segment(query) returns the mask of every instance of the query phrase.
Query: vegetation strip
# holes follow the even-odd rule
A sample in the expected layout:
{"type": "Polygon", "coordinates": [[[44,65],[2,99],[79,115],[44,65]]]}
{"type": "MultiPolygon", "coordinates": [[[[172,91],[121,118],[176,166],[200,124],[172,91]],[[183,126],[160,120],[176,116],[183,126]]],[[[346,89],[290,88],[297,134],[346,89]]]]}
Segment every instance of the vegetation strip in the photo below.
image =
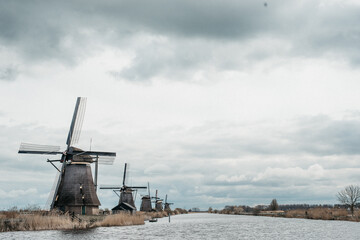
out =
{"type": "Polygon", "coordinates": [[[40,211],[28,211],[24,212],[20,211],[6,211],[0,212],[0,232],[15,231],[26,231],[49,230],[85,229],[97,227],[123,226],[136,225],[140,225],[144,224],[146,220],[157,218],[167,217],[169,214],[172,215],[187,213],[187,211],[182,209],[176,209],[173,211],[151,212],[137,212],[134,214],[130,214],[125,212],[107,215],[96,215],[88,216],[65,214],[61,214],[57,212],[40,211]]]}

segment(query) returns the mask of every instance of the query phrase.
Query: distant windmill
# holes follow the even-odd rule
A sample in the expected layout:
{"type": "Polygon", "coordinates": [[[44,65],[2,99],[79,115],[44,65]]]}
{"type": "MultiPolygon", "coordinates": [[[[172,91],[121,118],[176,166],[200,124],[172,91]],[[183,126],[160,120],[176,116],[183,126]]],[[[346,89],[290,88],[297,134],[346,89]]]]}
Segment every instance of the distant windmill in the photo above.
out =
{"type": "Polygon", "coordinates": [[[21,143],[20,148],[18,153],[23,154],[36,154],[53,155],[62,154],[59,160],[48,160],[59,172],[55,180],[55,183],[51,195],[50,209],[57,209],[64,211],[73,212],[77,214],[97,214],[100,203],[96,193],[97,184],[98,166],[99,163],[108,164],[112,164],[116,156],[116,152],[87,151],[73,147],[79,140],[86,104],[86,98],[78,97],[76,103],[75,108],[66,143],[67,147],[65,151],[60,151],[60,146],[41,145],[25,143],[21,143]],[[95,183],[94,183],[91,171],[90,163],[95,163],[95,183]],[[60,170],[52,162],[62,162],[60,170]]]}
{"type": "Polygon", "coordinates": [[[156,194],[155,197],[153,197],[155,200],[155,210],[158,211],[163,211],[163,206],[162,208],[163,203],[163,199],[160,199],[158,196],[158,190],[156,190],[156,194]]]}
{"type": "Polygon", "coordinates": [[[140,186],[127,186],[126,183],[127,167],[127,163],[125,163],[123,178],[122,186],[101,186],[100,189],[112,189],[119,197],[119,202],[117,206],[112,209],[113,212],[122,211],[128,211],[132,212],[137,210],[136,209],[133,197],[133,193],[134,189],[145,189],[148,187],[140,186]],[[120,195],[117,194],[117,192],[120,192],[120,195]]]}
{"type": "Polygon", "coordinates": [[[171,211],[170,206],[170,205],[174,204],[172,203],[167,202],[167,194],[166,194],[164,206],[164,210],[167,211],[171,211]]]}
{"type": "Polygon", "coordinates": [[[140,211],[149,212],[153,211],[152,210],[151,198],[150,191],[150,186],[148,181],[148,195],[143,196],[142,199],[141,205],[140,207],[140,211]]]}

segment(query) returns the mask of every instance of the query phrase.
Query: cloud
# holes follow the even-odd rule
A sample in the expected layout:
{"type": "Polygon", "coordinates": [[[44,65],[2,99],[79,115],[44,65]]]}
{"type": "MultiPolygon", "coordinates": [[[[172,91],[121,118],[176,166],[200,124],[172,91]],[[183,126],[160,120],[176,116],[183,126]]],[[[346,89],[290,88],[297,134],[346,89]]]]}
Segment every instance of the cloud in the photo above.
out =
{"type": "Polygon", "coordinates": [[[217,159],[220,158],[236,158],[245,154],[273,155],[296,154],[304,154],[321,156],[332,155],[359,155],[360,153],[358,146],[360,139],[360,118],[338,120],[334,120],[327,116],[313,116],[305,118],[302,117],[293,119],[284,125],[275,123],[271,126],[258,124],[250,125],[246,125],[227,123],[228,127],[224,127],[224,123],[214,123],[208,124],[201,129],[191,129],[188,134],[193,136],[194,141],[189,141],[185,143],[181,144],[184,156],[195,156],[199,158],[217,159]],[[208,133],[213,131],[213,135],[208,133]]]}
{"type": "Polygon", "coordinates": [[[161,174],[167,173],[171,172],[171,168],[168,166],[164,164],[156,164],[154,165],[149,167],[144,170],[144,173],[148,175],[161,174]]]}
{"type": "Polygon", "coordinates": [[[11,51],[21,54],[27,63],[54,61],[70,67],[75,66],[94,54],[103,51],[106,46],[131,52],[133,56],[132,62],[129,66],[111,70],[113,76],[119,77],[123,80],[142,81],[158,77],[168,79],[187,80],[203,76],[208,80],[215,72],[227,70],[241,71],[267,59],[290,58],[322,58],[348,61],[355,65],[359,63],[357,45],[360,33],[353,23],[359,21],[360,6],[349,1],[344,3],[327,4],[323,1],[277,1],[270,4],[265,8],[262,1],[229,1],[225,3],[213,0],[209,1],[171,1],[158,0],[149,2],[115,1],[100,2],[96,1],[48,2],[31,2],[13,1],[3,3],[0,12],[0,42],[11,51]],[[343,11],[338,11],[340,4],[343,11]]]}
{"type": "Polygon", "coordinates": [[[325,172],[322,166],[318,164],[310,165],[308,169],[303,169],[298,167],[292,168],[268,168],[262,173],[257,174],[257,176],[252,181],[257,182],[261,181],[264,183],[273,181],[274,179],[279,180],[280,178],[282,182],[285,178],[287,182],[286,184],[290,184],[289,183],[293,178],[297,181],[301,180],[305,180],[308,182],[312,182],[315,180],[321,179],[325,176],[325,172]]]}
{"type": "Polygon", "coordinates": [[[26,196],[30,195],[34,195],[38,193],[36,188],[29,188],[31,189],[24,190],[20,189],[16,190],[12,190],[8,192],[4,191],[5,190],[0,189],[0,198],[4,199],[13,198],[17,198],[26,196]]]}
{"type": "Polygon", "coordinates": [[[357,144],[360,140],[360,135],[359,118],[353,119],[333,120],[325,116],[316,116],[312,118],[299,120],[297,129],[294,134],[290,134],[289,138],[298,149],[304,152],[321,155],[329,155],[340,154],[356,155],[360,154],[357,144]]]}
{"type": "Polygon", "coordinates": [[[0,68],[0,80],[9,81],[14,81],[17,77],[17,76],[19,73],[16,67],[7,67],[5,68],[0,68]]]}

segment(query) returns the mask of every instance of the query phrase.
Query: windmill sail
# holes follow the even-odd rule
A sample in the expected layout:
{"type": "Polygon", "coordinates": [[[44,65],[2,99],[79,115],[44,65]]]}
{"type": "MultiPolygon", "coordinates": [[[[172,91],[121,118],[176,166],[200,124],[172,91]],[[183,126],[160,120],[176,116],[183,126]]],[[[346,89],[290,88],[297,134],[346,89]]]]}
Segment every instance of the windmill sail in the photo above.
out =
{"type": "Polygon", "coordinates": [[[50,210],[52,207],[53,195],[54,197],[56,187],[60,177],[60,172],[57,172],[55,178],[53,185],[49,194],[48,200],[47,201],[45,205],[45,209],[48,210],[50,210]]]}
{"type": "Polygon", "coordinates": [[[125,163],[124,171],[123,178],[123,186],[125,186],[126,175],[127,163],[125,163]]]}
{"type": "Polygon", "coordinates": [[[85,109],[86,107],[86,98],[80,97],[78,97],[77,100],[75,107],[71,124],[66,143],[68,147],[73,145],[77,143],[79,139],[83,121],[85,109]]]}
{"type": "Polygon", "coordinates": [[[102,156],[98,158],[99,163],[98,161],[98,163],[104,165],[112,165],[114,163],[115,157],[102,156]]]}
{"type": "Polygon", "coordinates": [[[78,150],[74,148],[70,148],[72,149],[72,154],[75,155],[83,155],[100,156],[107,156],[116,157],[116,153],[114,152],[110,152],[94,151],[90,151],[78,150]]]}
{"type": "Polygon", "coordinates": [[[26,143],[21,143],[18,153],[25,154],[40,154],[53,155],[60,154],[63,152],[59,152],[60,148],[60,146],[45,145],[26,143]]]}
{"type": "Polygon", "coordinates": [[[70,144],[72,146],[78,143],[79,140],[82,127],[85,113],[86,105],[86,98],[80,98],[80,103],[76,120],[74,128],[73,133],[70,144]]]}

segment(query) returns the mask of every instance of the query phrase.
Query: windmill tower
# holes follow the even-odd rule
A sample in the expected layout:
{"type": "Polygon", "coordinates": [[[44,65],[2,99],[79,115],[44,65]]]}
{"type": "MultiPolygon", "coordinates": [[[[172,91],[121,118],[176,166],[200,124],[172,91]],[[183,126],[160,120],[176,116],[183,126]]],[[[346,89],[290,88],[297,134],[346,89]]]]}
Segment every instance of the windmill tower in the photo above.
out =
{"type": "Polygon", "coordinates": [[[148,195],[143,196],[142,199],[141,205],[140,207],[140,211],[149,212],[153,211],[152,210],[152,209],[150,190],[149,181],[148,184],[148,195]]]}
{"type": "Polygon", "coordinates": [[[164,206],[164,211],[168,211],[167,212],[171,211],[170,206],[170,205],[174,204],[172,203],[167,202],[167,194],[166,194],[164,206]]]}
{"type": "Polygon", "coordinates": [[[77,214],[97,214],[100,203],[96,193],[97,185],[98,163],[108,164],[112,164],[116,156],[116,152],[87,151],[74,147],[79,139],[85,111],[86,103],[86,98],[77,97],[75,108],[66,143],[67,147],[65,151],[61,151],[59,146],[42,145],[21,143],[18,154],[29,154],[62,155],[59,160],[48,160],[59,172],[55,181],[53,192],[51,197],[50,210],[55,209],[63,211],[73,212],[77,214]],[[90,164],[95,162],[95,183],[93,179],[90,164]],[[53,162],[61,162],[61,169],[57,168],[53,162]]]}
{"type": "Polygon", "coordinates": [[[160,212],[163,211],[163,206],[162,208],[163,204],[163,199],[160,199],[158,196],[158,190],[156,190],[155,201],[155,210],[160,212]]]}
{"type": "Polygon", "coordinates": [[[134,202],[133,193],[134,189],[145,189],[148,187],[140,186],[127,186],[126,183],[127,167],[127,163],[125,163],[124,170],[122,186],[101,186],[100,189],[112,189],[119,197],[119,202],[117,206],[112,209],[113,213],[115,213],[118,211],[128,211],[132,212],[136,211],[135,203],[134,202]],[[117,192],[120,192],[120,195],[117,194],[117,192]]]}

